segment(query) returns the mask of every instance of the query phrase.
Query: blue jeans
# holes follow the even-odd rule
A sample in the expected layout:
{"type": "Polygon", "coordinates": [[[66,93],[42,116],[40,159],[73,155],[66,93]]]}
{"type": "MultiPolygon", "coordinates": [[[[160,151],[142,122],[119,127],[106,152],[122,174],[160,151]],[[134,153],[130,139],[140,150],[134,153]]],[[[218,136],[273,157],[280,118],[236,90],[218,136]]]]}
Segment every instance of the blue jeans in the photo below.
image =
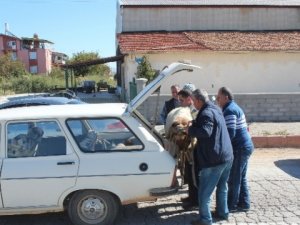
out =
{"type": "Polygon", "coordinates": [[[199,189],[198,193],[199,209],[200,221],[205,224],[210,225],[212,224],[212,218],[210,210],[210,206],[211,196],[216,186],[217,187],[216,191],[217,209],[218,215],[226,217],[228,215],[227,198],[227,193],[228,189],[227,186],[227,182],[229,177],[230,171],[232,165],[232,161],[230,161],[214,167],[206,168],[201,169],[199,173],[199,189]]]}
{"type": "Polygon", "coordinates": [[[228,206],[229,210],[234,210],[240,207],[244,209],[249,209],[250,207],[250,197],[247,182],[247,178],[246,178],[248,166],[248,161],[252,152],[252,150],[240,149],[236,150],[235,148],[234,153],[234,159],[230,174],[229,180],[228,183],[228,206]]]}

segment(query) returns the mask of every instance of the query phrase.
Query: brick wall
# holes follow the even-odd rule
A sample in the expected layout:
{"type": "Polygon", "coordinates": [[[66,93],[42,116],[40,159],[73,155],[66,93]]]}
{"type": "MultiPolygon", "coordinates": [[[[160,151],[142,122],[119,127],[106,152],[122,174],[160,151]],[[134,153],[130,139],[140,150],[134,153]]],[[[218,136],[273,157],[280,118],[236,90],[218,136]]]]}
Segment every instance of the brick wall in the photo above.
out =
{"type": "MultiPolygon", "coordinates": [[[[243,109],[246,115],[248,122],[289,122],[300,121],[300,93],[287,93],[281,94],[235,94],[235,100],[243,109]]],[[[157,101],[156,96],[152,96],[140,106],[139,111],[147,118],[152,121],[154,121],[156,109],[155,105],[157,101]]],[[[165,101],[170,98],[170,95],[161,95],[157,112],[157,117],[159,121],[159,115],[165,101]]]]}

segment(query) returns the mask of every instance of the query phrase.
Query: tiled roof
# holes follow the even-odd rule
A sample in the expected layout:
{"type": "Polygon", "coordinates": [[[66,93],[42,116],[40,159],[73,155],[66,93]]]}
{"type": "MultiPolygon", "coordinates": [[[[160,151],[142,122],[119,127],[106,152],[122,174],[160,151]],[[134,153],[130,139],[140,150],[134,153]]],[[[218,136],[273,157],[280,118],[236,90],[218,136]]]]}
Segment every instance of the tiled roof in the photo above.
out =
{"type": "Polygon", "coordinates": [[[118,39],[120,50],[122,54],[133,53],[149,53],[190,51],[188,52],[211,51],[300,51],[300,31],[286,32],[284,32],[171,32],[123,33],[118,35],[118,39]]]}
{"type": "Polygon", "coordinates": [[[251,6],[249,5],[258,6],[300,6],[300,1],[298,0],[119,0],[120,4],[120,5],[129,6],[184,6],[194,5],[205,6],[227,6],[242,5],[251,6]]]}

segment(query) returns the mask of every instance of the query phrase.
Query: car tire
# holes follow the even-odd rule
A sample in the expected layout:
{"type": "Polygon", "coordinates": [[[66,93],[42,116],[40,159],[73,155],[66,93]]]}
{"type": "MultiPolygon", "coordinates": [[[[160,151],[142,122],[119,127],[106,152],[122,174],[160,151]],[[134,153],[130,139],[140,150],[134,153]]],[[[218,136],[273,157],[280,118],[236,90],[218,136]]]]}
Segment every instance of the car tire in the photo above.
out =
{"type": "Polygon", "coordinates": [[[104,191],[90,190],[85,190],[87,191],[78,192],[73,195],[68,206],[68,213],[71,220],[75,225],[109,225],[113,224],[118,215],[119,211],[120,205],[116,197],[109,193],[104,191]]]}

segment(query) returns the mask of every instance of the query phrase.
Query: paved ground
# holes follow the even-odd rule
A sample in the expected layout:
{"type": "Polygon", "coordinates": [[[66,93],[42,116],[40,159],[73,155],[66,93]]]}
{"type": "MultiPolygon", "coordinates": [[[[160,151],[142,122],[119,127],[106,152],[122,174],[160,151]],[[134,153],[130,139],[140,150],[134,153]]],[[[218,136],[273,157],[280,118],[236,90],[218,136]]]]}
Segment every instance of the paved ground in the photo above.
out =
{"type": "MultiPolygon", "coordinates": [[[[287,224],[300,225],[300,149],[257,149],[251,158],[249,172],[249,182],[252,200],[252,209],[246,213],[243,212],[231,214],[228,222],[218,222],[221,224],[267,224],[282,225],[287,224]]],[[[117,225],[188,225],[190,221],[197,218],[197,210],[187,211],[183,210],[181,206],[180,198],[186,196],[186,189],[183,189],[176,195],[161,199],[156,202],[145,202],[134,205],[126,206],[116,224],[117,225]]],[[[32,215],[24,216],[0,216],[0,225],[71,225],[67,215],[62,212],[57,214],[32,215]]],[[[213,202],[212,208],[215,206],[213,202]]]]}

